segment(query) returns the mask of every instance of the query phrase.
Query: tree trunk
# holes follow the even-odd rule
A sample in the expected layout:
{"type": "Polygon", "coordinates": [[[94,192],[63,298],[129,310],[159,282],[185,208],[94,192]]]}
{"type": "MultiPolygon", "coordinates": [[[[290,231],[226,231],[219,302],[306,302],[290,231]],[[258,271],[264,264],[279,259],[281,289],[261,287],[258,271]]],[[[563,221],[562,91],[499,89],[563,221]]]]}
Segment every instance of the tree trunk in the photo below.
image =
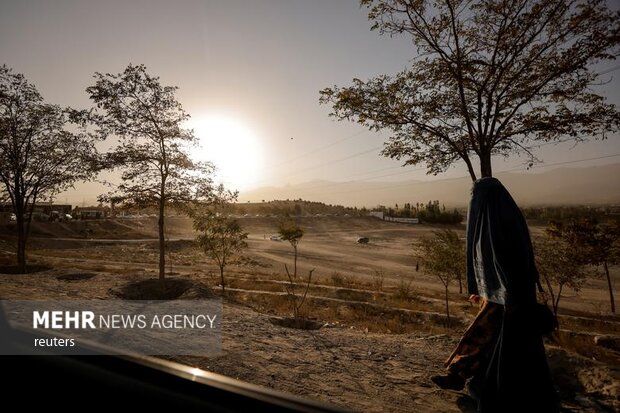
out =
{"type": "Polygon", "coordinates": [[[224,274],[224,266],[220,266],[220,273],[222,289],[222,292],[225,293],[225,289],[224,274]]]}
{"type": "Polygon", "coordinates": [[[615,300],[614,298],[612,285],[609,271],[607,261],[603,261],[603,265],[605,272],[607,280],[610,298],[611,312],[613,314],[615,314],[615,300]]]}
{"type": "Polygon", "coordinates": [[[553,303],[553,311],[557,318],[558,312],[559,304],[562,292],[563,286],[563,284],[560,284],[558,289],[558,293],[556,299],[553,303]]]}
{"type": "MultiPolygon", "coordinates": [[[[26,249],[26,229],[25,204],[24,200],[17,190],[16,190],[14,202],[14,212],[16,216],[17,246],[16,250],[18,273],[26,273],[26,257],[25,253],[26,249]]],[[[16,189],[19,183],[16,176],[16,189]]]]}
{"type": "Polygon", "coordinates": [[[490,152],[488,153],[482,153],[480,156],[480,161],[481,177],[492,177],[492,173],[491,156],[490,152]]]}
{"type": "Polygon", "coordinates": [[[22,274],[26,272],[26,257],[25,253],[26,249],[25,219],[23,215],[23,210],[19,211],[22,208],[16,208],[19,212],[16,214],[17,236],[17,259],[18,273],[22,273],[22,274]]]}
{"type": "Polygon", "coordinates": [[[450,327],[451,323],[449,309],[448,291],[448,287],[446,284],[445,289],[445,300],[446,308],[447,322],[447,326],[450,327]]]}
{"type": "Polygon", "coordinates": [[[457,278],[458,279],[459,289],[459,294],[461,294],[463,293],[462,282],[462,276],[460,273],[457,278]]]}
{"type": "Polygon", "coordinates": [[[551,284],[550,281],[546,275],[543,275],[545,282],[547,286],[547,291],[553,303],[555,302],[555,297],[553,289],[551,284]]]}
{"type": "Polygon", "coordinates": [[[474,168],[469,157],[465,156],[462,157],[465,162],[472,181],[476,181],[477,179],[474,169],[474,168]]]}
{"type": "Polygon", "coordinates": [[[297,247],[295,244],[294,249],[294,270],[293,274],[296,281],[297,273],[297,247]]]}
{"type": "Polygon", "coordinates": [[[159,201],[159,217],[158,221],[159,243],[159,279],[163,281],[165,278],[165,238],[164,229],[165,221],[164,223],[165,206],[165,202],[162,195],[159,201]]]}

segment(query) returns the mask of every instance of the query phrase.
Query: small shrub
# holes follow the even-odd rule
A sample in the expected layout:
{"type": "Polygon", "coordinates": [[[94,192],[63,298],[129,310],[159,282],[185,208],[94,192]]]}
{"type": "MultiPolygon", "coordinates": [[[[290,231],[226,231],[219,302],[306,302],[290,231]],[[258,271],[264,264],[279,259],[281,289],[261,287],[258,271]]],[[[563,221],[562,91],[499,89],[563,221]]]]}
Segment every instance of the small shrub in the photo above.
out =
{"type": "Polygon", "coordinates": [[[397,289],[395,294],[395,298],[405,300],[410,300],[412,297],[412,292],[411,287],[412,281],[407,282],[403,279],[402,278],[397,286],[397,289]]]}
{"type": "Polygon", "coordinates": [[[385,274],[383,270],[375,270],[373,275],[372,276],[372,286],[373,290],[377,292],[381,292],[383,289],[385,274]]]}
{"type": "Polygon", "coordinates": [[[334,286],[341,287],[348,286],[350,283],[347,277],[339,272],[338,271],[334,271],[331,275],[331,280],[334,286]]]}
{"type": "Polygon", "coordinates": [[[405,332],[405,326],[401,319],[400,315],[395,315],[387,320],[386,321],[384,327],[387,331],[388,333],[397,334],[401,334],[405,332]]]}

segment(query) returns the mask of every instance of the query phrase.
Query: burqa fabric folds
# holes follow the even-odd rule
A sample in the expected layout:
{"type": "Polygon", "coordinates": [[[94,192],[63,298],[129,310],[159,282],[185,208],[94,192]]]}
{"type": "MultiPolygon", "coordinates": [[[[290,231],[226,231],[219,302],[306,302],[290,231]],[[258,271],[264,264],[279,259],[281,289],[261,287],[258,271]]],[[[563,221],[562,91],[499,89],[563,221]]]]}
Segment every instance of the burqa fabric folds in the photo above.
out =
{"type": "Polygon", "coordinates": [[[468,216],[467,233],[467,276],[469,293],[479,295],[492,302],[503,305],[504,309],[496,343],[491,353],[487,355],[486,366],[470,383],[479,400],[479,412],[558,412],[558,401],[547,362],[542,337],[537,330],[532,314],[536,299],[536,282],[539,276],[535,264],[531,241],[526,222],[520,210],[505,187],[496,178],[481,178],[474,183],[468,216]]]}

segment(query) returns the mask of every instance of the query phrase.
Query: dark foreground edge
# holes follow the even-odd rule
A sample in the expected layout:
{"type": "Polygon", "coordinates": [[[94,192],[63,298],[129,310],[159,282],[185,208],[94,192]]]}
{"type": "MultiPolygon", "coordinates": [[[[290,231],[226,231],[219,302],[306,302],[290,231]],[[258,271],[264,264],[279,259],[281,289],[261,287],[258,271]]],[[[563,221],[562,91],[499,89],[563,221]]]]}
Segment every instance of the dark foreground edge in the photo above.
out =
{"type": "MultiPolygon", "coordinates": [[[[85,356],[57,356],[44,354],[32,356],[0,356],[0,374],[2,378],[2,399],[4,405],[19,407],[22,412],[35,408],[43,411],[101,411],[109,408],[111,413],[119,413],[135,407],[138,412],[152,410],[157,412],[169,409],[174,412],[200,411],[207,412],[341,412],[345,410],[323,403],[302,398],[172,362],[145,356],[101,356],[95,345],[86,348],[92,355],[85,356]]],[[[26,345],[31,347],[34,339],[41,336],[9,327],[3,312],[0,307],[0,345],[4,354],[19,354],[26,345]]]]}

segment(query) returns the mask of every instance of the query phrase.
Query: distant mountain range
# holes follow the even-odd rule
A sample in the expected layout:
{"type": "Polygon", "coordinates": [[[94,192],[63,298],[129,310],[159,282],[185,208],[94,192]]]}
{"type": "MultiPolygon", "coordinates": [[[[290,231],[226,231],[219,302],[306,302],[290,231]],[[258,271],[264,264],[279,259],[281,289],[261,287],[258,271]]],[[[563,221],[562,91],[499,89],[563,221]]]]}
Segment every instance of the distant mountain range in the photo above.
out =
{"type": "MultiPolygon", "coordinates": [[[[358,181],[344,182],[314,181],[282,187],[265,187],[241,193],[239,198],[239,202],[268,200],[301,199],[341,205],[373,207],[380,204],[390,206],[396,204],[423,202],[436,199],[448,206],[455,207],[467,206],[471,185],[470,178],[455,178],[435,181],[370,182],[358,181]]],[[[539,173],[499,173],[497,176],[509,190],[519,205],[525,206],[548,205],[603,204],[620,204],[620,164],[579,168],[559,168],[539,173]]]]}

